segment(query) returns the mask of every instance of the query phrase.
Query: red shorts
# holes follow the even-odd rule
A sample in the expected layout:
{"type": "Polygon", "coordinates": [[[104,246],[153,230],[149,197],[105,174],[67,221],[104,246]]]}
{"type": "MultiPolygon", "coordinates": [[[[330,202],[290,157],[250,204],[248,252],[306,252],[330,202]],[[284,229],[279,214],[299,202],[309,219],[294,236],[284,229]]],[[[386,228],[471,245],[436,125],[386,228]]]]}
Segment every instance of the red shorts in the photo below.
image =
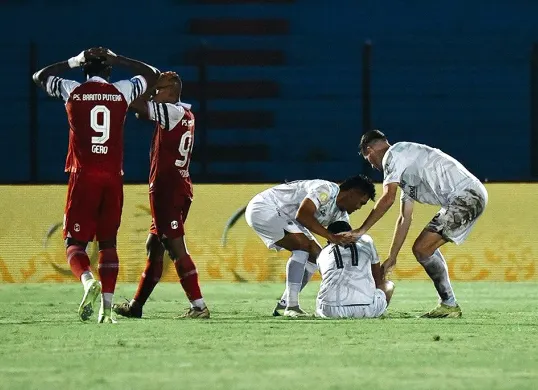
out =
{"type": "Polygon", "coordinates": [[[102,174],[83,172],[70,173],[68,185],[67,199],[64,217],[64,239],[71,237],[78,241],[85,242],[91,241],[95,238],[99,241],[115,240],[120,225],[123,203],[123,178],[119,175],[102,174]]]}
{"type": "Polygon", "coordinates": [[[149,193],[152,216],[152,222],[150,228],[150,233],[156,235],[160,238],[166,237],[172,239],[180,237],[185,235],[184,227],[192,201],[191,197],[186,195],[182,189],[169,188],[161,191],[154,191],[149,193]]]}

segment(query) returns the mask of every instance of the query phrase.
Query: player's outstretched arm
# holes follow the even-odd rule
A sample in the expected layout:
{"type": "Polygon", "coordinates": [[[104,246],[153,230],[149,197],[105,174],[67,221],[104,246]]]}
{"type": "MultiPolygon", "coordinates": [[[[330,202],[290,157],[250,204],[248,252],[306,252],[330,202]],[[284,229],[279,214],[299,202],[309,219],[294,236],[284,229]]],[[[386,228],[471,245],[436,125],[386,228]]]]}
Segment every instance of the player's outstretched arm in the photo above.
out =
{"type": "Polygon", "coordinates": [[[400,214],[397,220],[388,258],[382,265],[383,273],[385,275],[391,271],[396,264],[396,259],[407,236],[412,220],[414,202],[411,200],[402,200],[400,206],[400,214]]]}
{"type": "Polygon", "coordinates": [[[324,227],[319,222],[315,217],[315,213],[317,209],[316,206],[312,200],[306,197],[302,202],[297,212],[296,216],[296,220],[302,225],[308,229],[309,231],[327,239],[329,242],[337,244],[342,245],[348,244],[352,242],[348,237],[340,235],[336,235],[331,233],[324,227]]]}
{"type": "Polygon", "coordinates": [[[107,61],[110,65],[115,66],[121,66],[126,68],[135,74],[143,76],[147,83],[148,89],[152,89],[158,78],[161,72],[156,68],[143,62],[133,59],[124,56],[118,55],[107,49],[106,52],[107,61]]]}
{"type": "Polygon", "coordinates": [[[69,59],[68,60],[49,65],[38,71],[32,77],[34,82],[39,86],[46,90],[46,85],[47,81],[50,76],[54,76],[64,72],[70,69],[82,66],[84,64],[86,55],[87,55],[88,51],[83,51],[78,55],[69,59]]]}
{"type": "Polygon", "coordinates": [[[381,219],[394,203],[398,186],[398,183],[389,183],[383,186],[383,193],[374,206],[374,207],[360,228],[356,229],[352,232],[357,238],[367,233],[371,227],[372,227],[381,219]]]}

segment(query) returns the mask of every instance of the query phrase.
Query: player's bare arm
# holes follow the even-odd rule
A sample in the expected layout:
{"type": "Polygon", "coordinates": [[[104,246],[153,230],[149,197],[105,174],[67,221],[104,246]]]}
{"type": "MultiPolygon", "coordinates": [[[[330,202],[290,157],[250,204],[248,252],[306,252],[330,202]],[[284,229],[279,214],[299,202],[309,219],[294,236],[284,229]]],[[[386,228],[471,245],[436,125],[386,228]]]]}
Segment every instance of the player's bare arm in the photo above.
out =
{"type": "Polygon", "coordinates": [[[383,275],[387,275],[394,267],[396,265],[397,257],[406,238],[412,221],[413,210],[414,202],[409,200],[402,200],[400,206],[400,214],[397,220],[388,259],[382,264],[383,275]]]}
{"type": "Polygon", "coordinates": [[[323,227],[315,217],[315,213],[317,209],[313,201],[307,198],[305,198],[302,202],[298,210],[296,215],[296,219],[299,223],[305,227],[311,232],[325,238],[332,243],[344,245],[353,242],[349,237],[341,236],[330,233],[325,227],[323,227]]]}
{"type": "Polygon", "coordinates": [[[54,76],[67,71],[73,68],[81,67],[87,60],[93,56],[91,49],[89,49],[82,52],[76,56],[64,61],[63,61],[49,65],[38,71],[33,75],[33,80],[36,84],[46,90],[46,85],[47,81],[50,76],[54,76]]]}
{"type": "MultiPolygon", "coordinates": [[[[137,119],[150,119],[149,116],[148,103],[157,92],[162,89],[168,88],[176,85],[178,76],[177,73],[168,71],[160,74],[159,78],[153,88],[149,89],[137,99],[130,104],[129,110],[135,112],[137,119]]],[[[174,101],[169,101],[172,103],[174,101]]]]}
{"type": "Polygon", "coordinates": [[[124,67],[128,69],[135,74],[139,74],[145,79],[147,83],[148,89],[152,89],[158,78],[161,72],[156,68],[143,62],[120,55],[114,53],[108,49],[104,53],[108,63],[113,66],[120,66],[124,67]]]}
{"type": "Polygon", "coordinates": [[[156,89],[152,88],[147,90],[130,104],[129,110],[134,112],[138,120],[139,119],[144,119],[149,120],[148,100],[149,102],[151,98],[156,89]]]}
{"type": "Polygon", "coordinates": [[[371,267],[372,275],[374,279],[376,287],[376,288],[380,288],[384,284],[385,280],[384,279],[384,275],[382,271],[382,269],[379,262],[378,263],[372,264],[371,267]]]}
{"type": "Polygon", "coordinates": [[[398,186],[398,183],[387,183],[383,188],[383,194],[376,203],[374,207],[360,228],[356,229],[352,232],[356,239],[368,232],[385,214],[389,210],[393,204],[395,200],[398,186]]]}

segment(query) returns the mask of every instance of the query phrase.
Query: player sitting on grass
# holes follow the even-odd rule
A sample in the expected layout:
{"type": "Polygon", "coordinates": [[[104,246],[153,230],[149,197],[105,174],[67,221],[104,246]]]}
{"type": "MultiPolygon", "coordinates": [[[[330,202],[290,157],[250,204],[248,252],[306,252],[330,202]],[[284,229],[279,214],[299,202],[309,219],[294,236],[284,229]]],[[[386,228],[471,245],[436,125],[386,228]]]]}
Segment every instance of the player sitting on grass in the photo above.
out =
{"type": "Polygon", "coordinates": [[[441,209],[424,229],[414,243],[412,249],[417,260],[423,267],[432,280],[440,298],[438,306],[422,316],[426,318],[461,317],[462,313],[454,294],[449,277],[447,264],[439,248],[448,242],[461,244],[471,232],[473,226],[486,207],[488,195],[484,185],[460,163],[450,156],[437,149],[421,144],[409,142],[400,142],[390,145],[384,134],[377,129],[363,135],[360,144],[360,152],[371,165],[384,173],[383,193],[371,212],[361,227],[352,233],[355,237],[363,236],[386,213],[395,201],[397,188],[401,187],[401,198],[400,213],[395,230],[389,256],[382,266],[385,276],[396,264],[397,256],[406,238],[412,219],[414,202],[440,206],[441,209]]]}
{"type": "Polygon", "coordinates": [[[190,111],[191,105],[180,101],[182,82],[175,72],[163,72],[155,86],[156,92],[150,100],[151,91],[143,95],[130,106],[138,117],[156,122],[151,149],[150,163],[149,193],[152,221],[146,244],[148,259],[134,298],[129,302],[114,306],[114,311],[122,316],[138,318],[142,317],[142,309],[163,273],[163,258],[165,249],[173,262],[182,286],[190,302],[191,306],[183,316],[187,318],[209,318],[210,314],[202,296],[199,284],[197,269],[186,247],[184,226],[193,199],[193,189],[189,170],[194,138],[194,114],[190,111]]]}
{"type": "MultiPolygon", "coordinates": [[[[364,235],[355,243],[344,245],[328,244],[320,253],[317,260],[322,279],[316,303],[316,315],[325,318],[373,318],[380,317],[385,312],[394,291],[394,283],[384,280],[381,269],[379,258],[371,236],[364,235]]],[[[351,227],[347,221],[338,221],[329,225],[327,229],[331,234],[351,231],[351,227]]]]}
{"type": "Polygon", "coordinates": [[[279,250],[286,249],[291,252],[286,269],[286,289],[275,309],[273,315],[281,315],[294,317],[307,315],[299,306],[299,294],[317,269],[316,259],[322,248],[312,234],[317,234],[331,242],[344,245],[355,241],[347,237],[338,236],[328,231],[325,227],[338,220],[349,221],[349,215],[363,206],[371,199],[375,199],[375,187],[371,180],[362,174],[345,180],[342,184],[321,180],[303,180],[290,182],[273,187],[258,194],[250,201],[246,209],[245,216],[248,225],[252,227],[268,248],[279,250]]]}

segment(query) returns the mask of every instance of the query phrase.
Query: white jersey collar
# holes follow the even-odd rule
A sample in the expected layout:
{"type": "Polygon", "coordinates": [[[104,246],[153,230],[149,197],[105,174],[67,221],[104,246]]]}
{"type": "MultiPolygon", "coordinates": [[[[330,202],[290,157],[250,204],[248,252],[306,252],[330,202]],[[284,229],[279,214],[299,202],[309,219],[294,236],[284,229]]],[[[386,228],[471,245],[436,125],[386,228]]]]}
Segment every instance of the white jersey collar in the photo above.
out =
{"type": "Polygon", "coordinates": [[[388,154],[394,146],[394,144],[390,146],[385,153],[382,160],[382,171],[384,170],[385,164],[388,157],[388,154]]]}

